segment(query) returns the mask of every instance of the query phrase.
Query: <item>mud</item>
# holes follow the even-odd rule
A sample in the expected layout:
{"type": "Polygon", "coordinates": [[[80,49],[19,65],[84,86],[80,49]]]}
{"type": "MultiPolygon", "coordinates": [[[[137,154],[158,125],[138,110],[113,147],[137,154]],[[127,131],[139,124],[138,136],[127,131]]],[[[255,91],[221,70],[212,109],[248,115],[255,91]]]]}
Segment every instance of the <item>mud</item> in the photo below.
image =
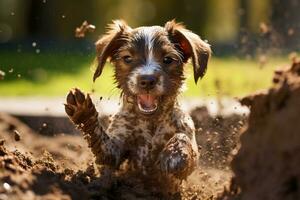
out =
{"type": "Polygon", "coordinates": [[[76,28],[75,31],[75,37],[78,38],[84,38],[86,34],[86,32],[94,32],[96,28],[94,25],[90,24],[86,21],[84,21],[81,26],[76,28]]]}
{"type": "Polygon", "coordinates": [[[241,137],[241,146],[232,163],[232,167],[234,174],[233,182],[230,189],[225,192],[221,199],[230,199],[285,200],[293,200],[300,199],[300,116],[300,62],[294,59],[293,65],[276,71],[273,80],[273,85],[269,90],[246,97],[240,102],[251,107],[248,125],[241,137]]]}
{"type": "Polygon", "coordinates": [[[194,122],[196,130],[197,141],[201,151],[200,164],[201,166],[212,167],[219,169],[229,169],[229,165],[236,150],[239,141],[241,129],[245,126],[247,120],[247,116],[245,115],[232,114],[227,116],[218,115],[213,117],[209,113],[206,107],[197,107],[192,110],[190,114],[194,122]]]}
{"type": "MultiPolygon", "coordinates": [[[[198,107],[190,112],[197,129],[197,139],[201,149],[200,167],[184,182],[180,191],[170,199],[229,199],[233,200],[242,199],[272,200],[287,199],[300,199],[300,117],[300,62],[295,59],[292,66],[275,71],[273,85],[269,90],[249,96],[241,100],[242,104],[249,106],[251,111],[249,117],[236,115],[211,117],[205,107],[198,107]]],[[[17,119],[5,114],[0,114],[0,199],[108,199],[167,199],[158,193],[151,193],[143,188],[143,182],[121,171],[109,180],[111,184],[107,187],[107,177],[99,175],[99,166],[95,166],[94,158],[81,135],[66,135],[62,133],[51,135],[38,134],[17,119]]]]}
{"type": "MultiPolygon", "coordinates": [[[[94,166],[94,158],[82,136],[78,135],[68,135],[61,133],[52,136],[39,134],[35,132],[23,123],[13,117],[2,113],[0,119],[0,199],[6,199],[15,200],[24,199],[28,200],[35,199],[117,199],[166,199],[160,193],[153,194],[144,189],[142,182],[125,173],[120,173],[111,178],[112,185],[107,187],[107,178],[99,175],[99,166],[94,166]]],[[[213,167],[208,164],[196,170],[183,185],[180,191],[175,195],[169,199],[214,199],[222,192],[224,187],[228,186],[231,178],[231,173],[229,170],[213,167]]],[[[200,117],[203,115],[196,110],[193,115],[200,117]]]]}

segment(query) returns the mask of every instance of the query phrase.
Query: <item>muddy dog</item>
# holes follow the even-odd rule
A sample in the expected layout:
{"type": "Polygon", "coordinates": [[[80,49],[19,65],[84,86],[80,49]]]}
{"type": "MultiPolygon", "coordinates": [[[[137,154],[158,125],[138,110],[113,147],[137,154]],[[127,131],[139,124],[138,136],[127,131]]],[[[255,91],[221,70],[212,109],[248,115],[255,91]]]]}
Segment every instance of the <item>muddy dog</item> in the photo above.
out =
{"type": "Polygon", "coordinates": [[[107,59],[113,64],[115,71],[114,75],[117,86],[121,89],[122,105],[119,112],[112,117],[108,127],[103,126],[103,122],[98,119],[98,114],[89,94],[85,95],[78,89],[74,89],[68,94],[65,106],[66,113],[73,122],[83,133],[90,147],[96,158],[96,163],[116,169],[127,159],[130,169],[160,188],[162,184],[167,191],[175,190],[180,184],[193,170],[197,164],[199,155],[193,122],[189,116],[180,109],[177,99],[184,81],[184,66],[191,57],[195,82],[205,74],[211,51],[210,46],[197,35],[186,29],[183,25],[172,20],[166,23],[164,27],[156,26],[132,28],[123,21],[117,20],[110,25],[107,33],[96,42],[97,60],[98,65],[93,77],[94,81],[100,76],[107,59]]]}

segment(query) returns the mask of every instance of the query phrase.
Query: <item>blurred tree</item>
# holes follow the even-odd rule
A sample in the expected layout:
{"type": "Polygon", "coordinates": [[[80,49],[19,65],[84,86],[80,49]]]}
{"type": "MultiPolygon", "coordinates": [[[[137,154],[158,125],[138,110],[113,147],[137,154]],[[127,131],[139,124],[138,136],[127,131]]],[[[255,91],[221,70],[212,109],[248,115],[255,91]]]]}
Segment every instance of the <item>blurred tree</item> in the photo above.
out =
{"type": "Polygon", "coordinates": [[[161,24],[160,25],[164,24],[167,20],[175,19],[179,22],[183,22],[188,28],[201,35],[205,37],[205,30],[208,24],[207,17],[209,14],[208,5],[209,7],[209,1],[189,0],[179,0],[169,1],[153,0],[154,5],[156,9],[156,14],[154,18],[149,23],[161,24]]]}
{"type": "Polygon", "coordinates": [[[57,37],[63,39],[68,39],[73,38],[74,34],[75,27],[80,25],[84,20],[93,21],[97,12],[94,9],[93,2],[83,4],[82,1],[78,1],[66,0],[62,1],[56,0],[41,0],[39,1],[35,0],[31,0],[30,13],[28,20],[28,25],[30,32],[32,36],[47,38],[57,37]]]}
{"type": "Polygon", "coordinates": [[[300,7],[300,1],[298,0],[272,0],[271,13],[271,21],[273,29],[278,33],[278,43],[283,47],[287,49],[287,48],[299,51],[300,47],[300,13],[299,15],[300,7]]]}
{"type": "MultiPolygon", "coordinates": [[[[41,39],[45,41],[57,40],[66,41],[74,41],[74,29],[80,25],[85,20],[97,26],[94,34],[88,34],[84,40],[76,40],[79,41],[95,41],[99,34],[103,34],[106,26],[109,23],[114,19],[124,19],[133,27],[144,25],[163,25],[167,21],[175,18],[178,22],[182,22],[190,29],[214,45],[214,49],[223,48],[225,49],[221,52],[225,52],[233,46],[237,44],[237,49],[240,54],[252,55],[257,52],[257,48],[262,49],[267,49],[271,47],[288,48],[299,49],[300,31],[300,16],[298,13],[300,6],[299,0],[226,0],[226,1],[214,0],[101,0],[77,1],[71,0],[0,0],[0,42],[13,42],[19,39],[31,40],[41,39]],[[262,23],[268,30],[272,30],[272,34],[263,34],[259,33],[262,23]]],[[[53,45],[60,45],[60,42],[53,45]]]]}
{"type": "Polygon", "coordinates": [[[235,41],[237,36],[238,36],[238,31],[239,19],[238,12],[239,0],[227,0],[226,3],[222,3],[221,4],[219,0],[210,0],[209,7],[208,5],[209,14],[207,14],[207,19],[208,23],[206,29],[206,34],[208,39],[213,41],[217,43],[226,43],[233,42],[235,41]]]}
{"type": "Polygon", "coordinates": [[[0,43],[4,43],[14,39],[20,39],[26,36],[27,31],[28,27],[26,25],[26,21],[28,14],[28,8],[31,6],[24,1],[12,0],[0,0],[0,43]]]}
{"type": "Polygon", "coordinates": [[[239,54],[248,56],[257,54],[257,50],[261,51],[261,47],[262,48],[266,47],[261,40],[260,35],[260,24],[262,23],[267,24],[269,21],[270,0],[260,1],[262,0],[240,0],[240,6],[238,12],[240,17],[239,34],[238,44],[239,54]]]}

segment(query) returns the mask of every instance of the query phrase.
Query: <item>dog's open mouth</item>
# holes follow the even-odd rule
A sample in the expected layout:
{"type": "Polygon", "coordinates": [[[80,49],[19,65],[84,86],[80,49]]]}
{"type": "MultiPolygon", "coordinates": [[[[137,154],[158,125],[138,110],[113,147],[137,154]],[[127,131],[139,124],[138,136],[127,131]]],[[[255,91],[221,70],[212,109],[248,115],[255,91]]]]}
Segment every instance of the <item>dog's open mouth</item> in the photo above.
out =
{"type": "Polygon", "coordinates": [[[138,107],[141,112],[145,114],[152,114],[156,111],[158,107],[159,98],[160,97],[149,94],[141,94],[137,95],[137,101],[138,107]]]}

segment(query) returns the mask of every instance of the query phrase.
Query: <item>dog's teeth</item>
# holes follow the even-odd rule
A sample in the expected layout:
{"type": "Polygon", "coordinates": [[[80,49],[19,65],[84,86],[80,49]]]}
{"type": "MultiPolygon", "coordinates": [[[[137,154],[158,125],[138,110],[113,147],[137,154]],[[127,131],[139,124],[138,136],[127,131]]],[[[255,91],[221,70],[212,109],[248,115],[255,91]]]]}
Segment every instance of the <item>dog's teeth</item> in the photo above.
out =
{"type": "Polygon", "coordinates": [[[154,109],[148,110],[144,109],[139,103],[138,106],[140,110],[141,111],[148,114],[149,113],[150,113],[154,112],[157,108],[156,106],[154,109]]]}

